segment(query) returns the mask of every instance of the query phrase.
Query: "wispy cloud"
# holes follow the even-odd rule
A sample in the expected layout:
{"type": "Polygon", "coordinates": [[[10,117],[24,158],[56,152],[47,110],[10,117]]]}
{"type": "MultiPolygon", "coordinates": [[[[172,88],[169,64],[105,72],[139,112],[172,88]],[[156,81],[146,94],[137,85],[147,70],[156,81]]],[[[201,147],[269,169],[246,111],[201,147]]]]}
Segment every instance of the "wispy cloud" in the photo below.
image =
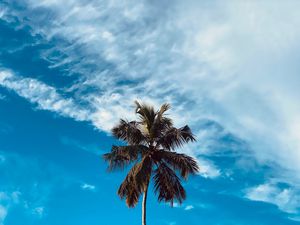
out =
{"type": "Polygon", "coordinates": [[[2,94],[0,94],[0,100],[6,100],[6,96],[2,94]]]}
{"type": "Polygon", "coordinates": [[[192,205],[187,205],[184,209],[184,210],[189,211],[187,210],[191,210],[195,207],[192,205]]]}
{"type": "Polygon", "coordinates": [[[1,178],[3,182],[0,185],[0,224],[4,222],[7,215],[12,212],[14,206],[16,206],[21,209],[24,214],[30,215],[30,219],[41,218],[47,214],[46,206],[50,199],[50,195],[58,189],[62,190],[72,184],[78,182],[70,176],[64,173],[64,171],[51,164],[44,164],[41,170],[41,164],[36,158],[27,157],[14,153],[4,152],[0,152],[0,154],[5,160],[0,164],[1,168],[1,178]],[[44,179],[46,173],[48,179],[44,179]]]}
{"type": "Polygon", "coordinates": [[[300,199],[299,194],[294,188],[288,187],[279,187],[278,184],[266,183],[248,189],[246,192],[246,197],[249,199],[256,201],[260,201],[267,202],[273,204],[277,206],[282,210],[289,213],[293,213],[295,214],[299,213],[299,209],[300,199]]]}
{"type": "Polygon", "coordinates": [[[81,187],[83,190],[94,191],[96,188],[96,186],[89,184],[85,183],[81,185],[81,187]]]}
{"type": "Polygon", "coordinates": [[[65,116],[71,117],[78,120],[82,121],[83,120],[87,120],[87,113],[85,110],[81,109],[75,104],[73,100],[64,98],[58,93],[54,87],[51,87],[37,80],[29,78],[23,78],[14,74],[14,73],[7,70],[2,70],[0,73],[0,85],[14,91],[21,96],[25,98],[31,102],[37,105],[40,109],[53,111],[65,116]]]}
{"type": "Polygon", "coordinates": [[[45,211],[45,207],[41,206],[37,207],[35,207],[32,211],[33,214],[36,215],[41,218],[42,217],[44,216],[45,211]]]}
{"type": "Polygon", "coordinates": [[[0,224],[3,225],[4,223],[4,221],[7,215],[7,208],[1,205],[0,206],[0,224]]]}
{"type": "Polygon", "coordinates": [[[19,197],[21,193],[17,191],[11,192],[2,192],[4,191],[0,192],[0,225],[4,225],[5,220],[8,213],[10,206],[11,208],[14,204],[18,204],[19,202],[19,197]]]}
{"type": "Polygon", "coordinates": [[[117,115],[122,115],[124,116],[129,114],[129,107],[123,107],[116,103],[120,101],[120,97],[116,94],[106,95],[106,94],[98,98],[91,96],[83,96],[83,98],[93,99],[92,104],[84,107],[73,99],[64,97],[55,87],[48,85],[36,79],[23,77],[15,74],[13,72],[3,68],[0,72],[0,85],[8,89],[16,92],[20,96],[25,98],[42,110],[49,110],[57,113],[63,116],[74,118],[75,120],[82,121],[89,121],[97,128],[109,132],[112,126],[118,119],[117,115]],[[112,107],[107,106],[112,103],[112,107]],[[95,108],[97,104],[97,108],[95,108]]]}

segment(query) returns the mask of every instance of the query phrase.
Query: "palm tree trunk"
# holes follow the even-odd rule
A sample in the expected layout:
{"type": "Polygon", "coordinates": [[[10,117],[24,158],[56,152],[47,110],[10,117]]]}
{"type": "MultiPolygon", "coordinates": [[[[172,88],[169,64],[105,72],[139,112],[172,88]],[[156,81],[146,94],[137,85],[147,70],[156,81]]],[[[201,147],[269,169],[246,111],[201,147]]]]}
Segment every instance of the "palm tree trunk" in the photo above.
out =
{"type": "Polygon", "coordinates": [[[142,207],[142,225],[146,225],[146,205],[147,199],[148,185],[147,185],[144,192],[143,196],[142,207]]]}

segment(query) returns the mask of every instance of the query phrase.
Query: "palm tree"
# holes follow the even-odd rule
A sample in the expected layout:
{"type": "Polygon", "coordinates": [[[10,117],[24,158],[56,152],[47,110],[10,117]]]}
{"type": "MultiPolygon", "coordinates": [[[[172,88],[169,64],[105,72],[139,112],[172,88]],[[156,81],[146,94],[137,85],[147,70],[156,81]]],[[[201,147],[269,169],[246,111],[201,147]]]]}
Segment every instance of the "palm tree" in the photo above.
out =
{"type": "Polygon", "coordinates": [[[176,147],[180,147],[186,143],[195,141],[195,138],[190,129],[187,125],[180,128],[175,128],[170,118],[166,117],[165,112],[170,109],[170,104],[163,104],[159,110],[155,111],[153,107],[146,104],[141,104],[135,100],[136,108],[136,113],[139,119],[135,121],[120,120],[119,124],[112,129],[112,134],[118,139],[127,142],[127,146],[113,146],[110,153],[104,154],[104,159],[109,163],[108,170],[111,171],[118,168],[122,169],[129,164],[133,165],[119,188],[118,193],[121,199],[126,199],[126,203],[128,207],[135,207],[138,202],[140,195],[143,194],[142,209],[142,225],[146,225],[146,205],[148,188],[151,177],[154,182],[154,190],[158,197],[158,201],[169,202],[172,206],[175,199],[180,205],[186,197],[185,191],[180,181],[179,175],[186,180],[189,174],[194,174],[198,172],[199,168],[197,162],[192,157],[174,152],[176,147]]]}

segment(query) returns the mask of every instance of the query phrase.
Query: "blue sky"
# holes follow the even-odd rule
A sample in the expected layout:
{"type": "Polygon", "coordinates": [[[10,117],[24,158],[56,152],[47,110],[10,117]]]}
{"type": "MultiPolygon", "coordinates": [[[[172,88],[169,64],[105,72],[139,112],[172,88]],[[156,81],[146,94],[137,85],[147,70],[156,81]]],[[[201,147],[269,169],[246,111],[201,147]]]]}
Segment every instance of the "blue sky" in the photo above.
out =
{"type": "Polygon", "coordinates": [[[179,150],[197,158],[201,168],[200,174],[192,178],[184,185],[187,191],[187,200],[181,205],[170,206],[156,201],[154,194],[150,194],[148,209],[149,224],[162,225],[295,225],[300,224],[300,90],[299,63],[300,53],[300,1],[204,1],[146,1],[128,0],[124,1],[68,0],[10,0],[0,2],[0,225],[52,225],[141,224],[140,204],[134,209],[130,209],[116,196],[116,191],[126,172],[106,173],[106,166],[101,157],[117,141],[109,135],[110,128],[121,118],[134,119],[133,101],[138,99],[158,106],[165,102],[171,103],[173,107],[170,113],[178,126],[190,124],[199,141],[179,150]]]}

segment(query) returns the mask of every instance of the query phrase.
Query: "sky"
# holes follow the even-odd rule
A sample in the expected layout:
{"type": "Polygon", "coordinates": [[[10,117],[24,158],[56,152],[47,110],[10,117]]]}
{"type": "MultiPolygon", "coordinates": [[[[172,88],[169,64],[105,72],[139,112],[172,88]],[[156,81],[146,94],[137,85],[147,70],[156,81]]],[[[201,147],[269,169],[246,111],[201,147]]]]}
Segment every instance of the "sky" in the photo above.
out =
{"type": "Polygon", "coordinates": [[[215,0],[127,0],[121,1],[109,0],[0,0],[0,225],[105,225],[110,224],[137,225],[141,223],[141,205],[129,210],[116,194],[119,185],[126,175],[126,170],[108,173],[101,155],[110,151],[111,146],[119,143],[110,135],[110,130],[120,118],[135,119],[133,100],[139,100],[157,106],[166,102],[172,105],[169,115],[174,119],[176,126],[190,125],[198,141],[177,150],[196,157],[200,165],[200,173],[183,183],[187,193],[187,198],[182,205],[176,204],[172,207],[164,203],[158,203],[155,194],[150,192],[148,204],[148,224],[161,225],[300,225],[300,67],[300,2],[295,0],[278,1],[264,0],[227,1],[215,0]]]}

